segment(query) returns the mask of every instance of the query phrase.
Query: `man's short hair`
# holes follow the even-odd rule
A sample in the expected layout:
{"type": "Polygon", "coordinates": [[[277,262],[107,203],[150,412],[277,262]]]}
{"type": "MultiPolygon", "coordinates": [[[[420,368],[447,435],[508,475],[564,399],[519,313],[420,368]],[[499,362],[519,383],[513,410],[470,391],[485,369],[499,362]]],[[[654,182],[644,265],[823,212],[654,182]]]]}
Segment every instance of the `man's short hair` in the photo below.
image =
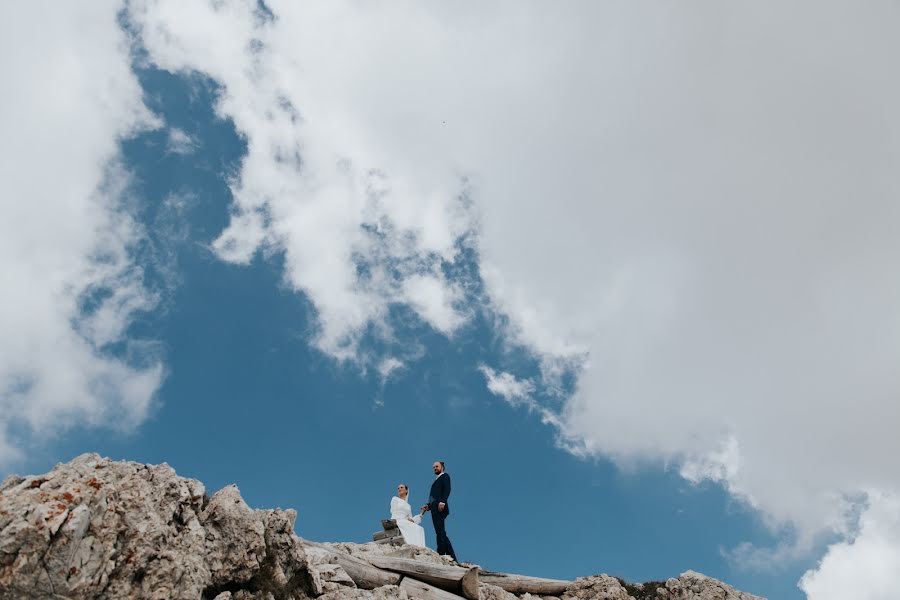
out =
{"type": "Polygon", "coordinates": [[[445,467],[445,465],[444,461],[435,461],[438,462],[440,464],[442,469],[446,468],[445,467]]]}

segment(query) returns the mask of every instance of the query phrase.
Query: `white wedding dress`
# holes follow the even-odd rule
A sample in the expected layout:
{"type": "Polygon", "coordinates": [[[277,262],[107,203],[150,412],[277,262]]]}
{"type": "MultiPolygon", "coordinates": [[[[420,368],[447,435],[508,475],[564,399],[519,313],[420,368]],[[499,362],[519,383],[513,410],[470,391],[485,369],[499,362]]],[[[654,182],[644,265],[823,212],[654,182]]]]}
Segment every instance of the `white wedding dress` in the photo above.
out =
{"type": "Polygon", "coordinates": [[[424,530],[419,524],[421,521],[421,515],[417,515],[413,517],[410,504],[406,501],[394,495],[391,501],[391,518],[395,520],[401,532],[406,543],[415,546],[425,547],[425,535],[424,530]],[[413,521],[408,520],[412,517],[413,521]]]}

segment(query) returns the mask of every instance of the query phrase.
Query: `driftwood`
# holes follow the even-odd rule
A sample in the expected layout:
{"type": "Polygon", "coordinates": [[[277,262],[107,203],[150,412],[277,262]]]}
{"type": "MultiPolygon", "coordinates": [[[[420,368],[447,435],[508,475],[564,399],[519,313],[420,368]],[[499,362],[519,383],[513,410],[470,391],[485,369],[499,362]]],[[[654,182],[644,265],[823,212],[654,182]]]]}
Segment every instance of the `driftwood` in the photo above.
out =
{"type": "Polygon", "coordinates": [[[396,573],[380,569],[363,560],[329,546],[320,543],[304,540],[302,544],[328,552],[344,570],[359,588],[366,589],[373,589],[386,585],[397,585],[402,577],[396,573]]]}
{"type": "Polygon", "coordinates": [[[386,585],[395,585],[399,583],[400,577],[398,574],[380,569],[362,560],[348,554],[338,553],[337,555],[338,563],[347,573],[353,580],[359,588],[366,589],[373,589],[386,585]]]}
{"type": "MultiPolygon", "coordinates": [[[[304,540],[305,545],[329,552],[360,589],[373,589],[386,585],[398,585],[406,589],[409,597],[419,600],[459,600],[459,595],[444,590],[449,589],[462,595],[469,600],[477,600],[479,582],[496,586],[514,594],[527,593],[544,596],[561,596],[573,582],[480,570],[476,567],[469,569],[448,565],[428,563],[405,558],[384,556],[367,556],[366,561],[323,544],[304,540]]],[[[388,538],[379,542],[390,542],[396,538],[388,538]]]]}
{"type": "Polygon", "coordinates": [[[386,538],[375,540],[373,540],[373,543],[381,545],[381,544],[402,545],[406,542],[402,536],[395,536],[393,537],[386,538]]]}
{"type": "Polygon", "coordinates": [[[454,593],[461,594],[470,600],[479,600],[479,582],[478,569],[474,567],[468,569],[448,565],[423,562],[411,559],[382,556],[371,556],[366,559],[373,565],[381,569],[396,572],[454,593]]]}
{"type": "Polygon", "coordinates": [[[400,584],[400,589],[406,592],[408,598],[416,600],[460,600],[460,597],[456,595],[410,577],[404,577],[400,584]]]}
{"type": "Polygon", "coordinates": [[[539,578],[513,574],[499,573],[482,570],[479,575],[481,582],[499,587],[514,594],[522,594],[527,593],[535,595],[561,596],[572,582],[561,580],[539,578]]]}
{"type": "Polygon", "coordinates": [[[393,529],[376,532],[373,535],[373,541],[377,541],[383,539],[390,538],[402,535],[402,534],[398,527],[393,529]]]}

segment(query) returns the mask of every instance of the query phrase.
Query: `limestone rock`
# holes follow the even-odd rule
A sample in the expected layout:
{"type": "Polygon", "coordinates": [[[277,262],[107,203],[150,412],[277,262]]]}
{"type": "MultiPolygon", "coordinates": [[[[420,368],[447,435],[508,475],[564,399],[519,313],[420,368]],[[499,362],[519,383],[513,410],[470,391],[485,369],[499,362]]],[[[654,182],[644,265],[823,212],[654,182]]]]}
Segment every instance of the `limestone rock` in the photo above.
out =
{"type": "Polygon", "coordinates": [[[323,594],[316,600],[408,600],[405,594],[395,585],[387,585],[371,590],[367,590],[356,588],[346,588],[346,587],[323,594]]]}
{"type": "MultiPolygon", "coordinates": [[[[489,584],[481,583],[479,586],[479,600],[518,600],[517,596],[497,586],[489,584]]],[[[526,596],[530,596],[530,594],[526,594],[526,596]]]]}
{"type": "MultiPolygon", "coordinates": [[[[355,582],[339,564],[320,564],[313,567],[323,584],[332,583],[349,587],[356,587],[355,582]]],[[[324,589],[331,591],[339,589],[338,587],[325,587],[324,589]]]]}
{"type": "Polygon", "coordinates": [[[632,600],[633,598],[618,579],[604,574],[594,576],[578,578],[573,584],[569,586],[563,595],[561,600],[632,600]]]}
{"type": "Polygon", "coordinates": [[[101,598],[199,599],[214,598],[235,600],[265,598],[303,598],[309,586],[309,575],[302,545],[293,531],[295,512],[251,510],[233,485],[207,498],[202,483],[178,476],[170,466],[111,461],[94,454],[84,454],[40,477],[9,477],[0,488],[0,600],[65,597],[75,600],[101,598]]]}
{"type": "Polygon", "coordinates": [[[766,600],[760,597],[740,591],[722,582],[697,572],[691,571],[686,571],[677,578],[671,578],[664,584],[669,596],[659,596],[680,600],[766,600]]]}
{"type": "Polygon", "coordinates": [[[561,600],[559,597],[546,595],[544,596],[539,596],[528,593],[525,593],[520,596],[521,600],[561,600]]]}

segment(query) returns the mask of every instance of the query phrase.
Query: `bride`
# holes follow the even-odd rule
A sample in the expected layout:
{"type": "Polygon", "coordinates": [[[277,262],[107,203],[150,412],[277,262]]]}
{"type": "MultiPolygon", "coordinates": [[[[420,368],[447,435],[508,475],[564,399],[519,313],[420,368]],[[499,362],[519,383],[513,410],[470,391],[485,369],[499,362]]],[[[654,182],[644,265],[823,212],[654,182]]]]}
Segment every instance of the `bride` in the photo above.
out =
{"type": "Polygon", "coordinates": [[[412,517],[411,507],[408,501],[409,491],[407,485],[400,483],[397,488],[397,495],[391,499],[391,518],[395,520],[407,544],[425,547],[425,537],[424,530],[420,525],[422,514],[412,517]]]}

